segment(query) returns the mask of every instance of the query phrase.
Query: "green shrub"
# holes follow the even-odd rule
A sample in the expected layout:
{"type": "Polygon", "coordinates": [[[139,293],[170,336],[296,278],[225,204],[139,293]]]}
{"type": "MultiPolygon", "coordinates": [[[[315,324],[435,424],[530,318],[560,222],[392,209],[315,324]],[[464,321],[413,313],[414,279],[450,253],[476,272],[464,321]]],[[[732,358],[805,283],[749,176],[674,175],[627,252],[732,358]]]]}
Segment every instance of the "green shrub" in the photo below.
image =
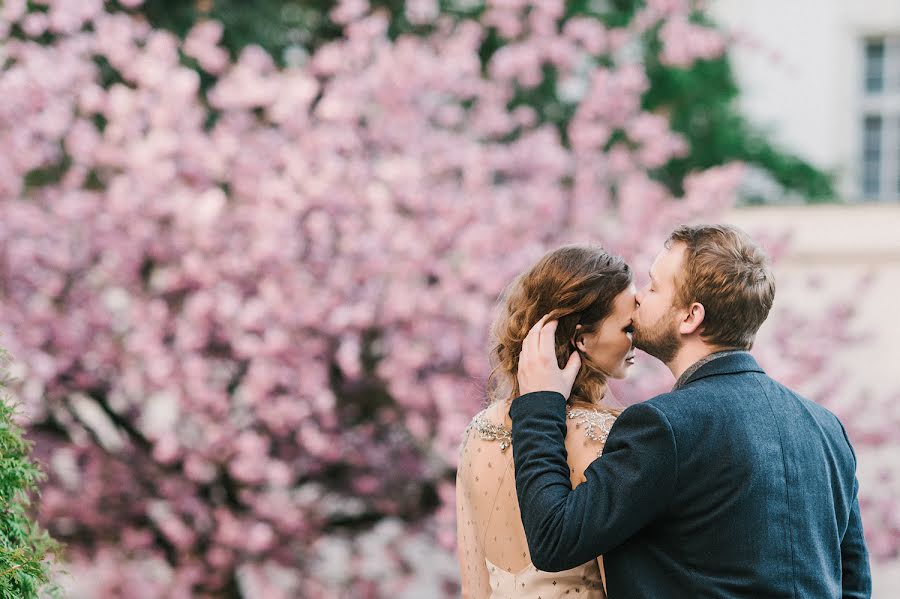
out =
{"type": "Polygon", "coordinates": [[[8,380],[6,373],[9,355],[0,348],[0,599],[23,599],[36,598],[42,593],[59,595],[59,589],[50,583],[49,574],[52,561],[59,554],[60,546],[33,519],[30,513],[31,497],[37,494],[37,485],[45,476],[30,457],[32,444],[23,437],[23,431],[13,420],[16,409],[6,391],[8,380]]]}

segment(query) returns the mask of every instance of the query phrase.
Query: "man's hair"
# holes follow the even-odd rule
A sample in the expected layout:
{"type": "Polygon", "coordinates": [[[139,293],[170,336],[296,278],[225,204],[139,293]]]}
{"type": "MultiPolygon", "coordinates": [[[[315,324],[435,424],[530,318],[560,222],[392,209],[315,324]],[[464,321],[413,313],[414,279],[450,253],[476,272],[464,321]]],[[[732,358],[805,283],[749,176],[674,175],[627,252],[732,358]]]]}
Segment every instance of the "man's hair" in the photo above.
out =
{"type": "Polygon", "coordinates": [[[750,349],[758,330],[767,317],[774,300],[775,280],[765,253],[742,230],[726,225],[705,225],[691,226],[683,225],[673,231],[666,242],[666,247],[671,247],[673,243],[683,243],[686,247],[682,271],[676,278],[675,307],[684,308],[695,302],[702,304],[706,310],[701,330],[701,337],[707,342],[718,346],[750,349]]]}

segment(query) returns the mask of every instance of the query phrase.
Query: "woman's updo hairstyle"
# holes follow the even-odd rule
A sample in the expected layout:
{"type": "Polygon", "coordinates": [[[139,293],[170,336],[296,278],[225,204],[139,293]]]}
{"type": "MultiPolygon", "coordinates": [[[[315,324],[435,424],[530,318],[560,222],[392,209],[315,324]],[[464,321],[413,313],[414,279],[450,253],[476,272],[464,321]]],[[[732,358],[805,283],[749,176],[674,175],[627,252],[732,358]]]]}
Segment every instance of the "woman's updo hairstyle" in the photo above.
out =
{"type": "MultiPolygon", "coordinates": [[[[598,246],[571,245],[548,252],[529,270],[518,277],[509,285],[499,300],[499,311],[493,325],[490,354],[492,370],[488,380],[488,394],[490,402],[509,401],[520,395],[516,376],[522,344],[532,326],[546,313],[550,319],[559,321],[556,333],[556,355],[561,368],[575,349],[572,342],[578,324],[582,327],[579,333],[592,333],[612,311],[614,299],[632,283],[632,272],[622,258],[608,253],[598,246]]],[[[607,377],[582,353],[582,366],[576,378],[568,403],[572,406],[580,404],[598,407],[607,377]]]]}

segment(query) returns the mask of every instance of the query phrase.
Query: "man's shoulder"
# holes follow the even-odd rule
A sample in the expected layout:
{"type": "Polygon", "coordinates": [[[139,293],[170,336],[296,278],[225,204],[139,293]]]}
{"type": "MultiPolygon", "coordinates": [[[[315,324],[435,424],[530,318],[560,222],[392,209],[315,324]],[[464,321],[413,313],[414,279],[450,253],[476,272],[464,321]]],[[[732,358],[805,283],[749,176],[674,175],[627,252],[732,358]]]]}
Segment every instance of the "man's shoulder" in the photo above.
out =
{"type": "Polygon", "coordinates": [[[624,419],[628,420],[635,419],[659,421],[667,426],[671,427],[671,420],[678,420],[679,413],[685,409],[684,403],[690,397],[681,390],[677,390],[660,394],[647,400],[630,405],[619,416],[618,420],[624,419]]]}
{"type": "Polygon", "coordinates": [[[692,412],[718,409],[718,404],[732,402],[736,394],[744,397],[754,394],[764,394],[769,385],[774,385],[783,391],[794,395],[799,398],[801,396],[761,372],[728,373],[692,381],[685,385],[653,397],[646,401],[666,414],[674,415],[684,412],[692,412]]]}
{"type": "Polygon", "coordinates": [[[832,434],[844,438],[849,445],[849,440],[845,430],[838,416],[824,406],[814,401],[802,396],[795,392],[791,391],[808,411],[812,413],[821,426],[830,430],[832,434]]]}
{"type": "Polygon", "coordinates": [[[728,408],[736,400],[736,394],[745,399],[748,393],[757,393],[770,396],[774,394],[781,396],[782,401],[790,397],[806,411],[811,414],[819,425],[831,433],[846,438],[846,433],[838,417],[824,406],[803,396],[785,385],[763,373],[752,373],[752,385],[749,380],[736,380],[730,376],[727,381],[714,378],[702,379],[680,388],[657,395],[637,405],[646,405],[665,417],[673,428],[677,429],[684,425],[691,427],[699,419],[706,415],[712,418],[728,408]]]}
{"type": "Polygon", "coordinates": [[[783,397],[790,397],[808,412],[813,415],[820,424],[832,427],[836,430],[840,430],[843,436],[843,427],[838,417],[826,407],[808,398],[777,380],[772,378],[767,375],[761,375],[758,380],[763,384],[762,390],[765,392],[776,392],[783,397]]]}
{"type": "MultiPolygon", "coordinates": [[[[723,410],[727,411],[730,404],[736,401],[735,395],[745,396],[748,391],[747,386],[750,382],[737,380],[732,377],[711,377],[692,382],[687,385],[657,395],[637,405],[642,405],[657,412],[668,421],[669,425],[676,430],[686,426],[693,430],[698,422],[719,418],[723,410]]],[[[758,390],[758,386],[754,383],[752,387],[758,390]]]]}
{"type": "Polygon", "coordinates": [[[708,394],[708,390],[698,383],[659,394],[637,405],[645,405],[657,411],[667,418],[677,418],[680,414],[693,411],[704,406],[704,398],[708,394]]]}

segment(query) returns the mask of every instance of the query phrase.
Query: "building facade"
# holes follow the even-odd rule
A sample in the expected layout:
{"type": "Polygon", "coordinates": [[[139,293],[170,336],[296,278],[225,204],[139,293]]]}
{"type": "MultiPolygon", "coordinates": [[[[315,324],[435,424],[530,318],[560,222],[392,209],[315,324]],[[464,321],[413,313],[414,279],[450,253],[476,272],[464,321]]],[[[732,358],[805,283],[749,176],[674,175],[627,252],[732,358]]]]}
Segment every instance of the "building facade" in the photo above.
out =
{"type": "Polygon", "coordinates": [[[738,40],[733,63],[740,88],[742,112],[754,123],[768,131],[776,143],[837,175],[839,196],[849,201],[900,202],[900,0],[757,0],[716,0],[709,5],[717,21],[736,34],[738,40]]]}

